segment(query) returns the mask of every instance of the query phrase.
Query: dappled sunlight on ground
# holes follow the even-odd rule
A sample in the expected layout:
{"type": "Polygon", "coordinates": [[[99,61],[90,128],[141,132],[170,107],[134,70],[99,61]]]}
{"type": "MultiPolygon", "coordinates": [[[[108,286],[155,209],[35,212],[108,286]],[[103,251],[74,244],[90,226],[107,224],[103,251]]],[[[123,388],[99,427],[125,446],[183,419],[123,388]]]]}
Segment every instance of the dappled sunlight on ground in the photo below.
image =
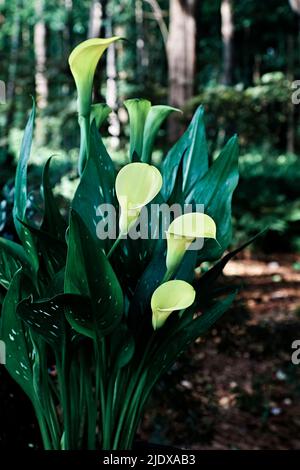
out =
{"type": "Polygon", "coordinates": [[[291,345],[294,339],[300,339],[300,282],[299,257],[281,254],[252,259],[238,259],[229,263],[225,271],[224,283],[244,285],[234,306],[205,338],[199,341],[187,352],[158,386],[140,433],[143,438],[187,448],[200,449],[295,449],[300,447],[300,366],[294,366],[291,361],[291,345]]]}

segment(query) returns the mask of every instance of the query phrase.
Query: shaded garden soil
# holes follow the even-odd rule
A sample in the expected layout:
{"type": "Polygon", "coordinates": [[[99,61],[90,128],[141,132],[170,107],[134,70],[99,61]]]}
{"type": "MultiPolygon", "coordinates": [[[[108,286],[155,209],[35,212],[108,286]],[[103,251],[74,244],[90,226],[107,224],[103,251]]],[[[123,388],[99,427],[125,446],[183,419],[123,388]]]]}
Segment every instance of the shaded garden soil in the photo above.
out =
{"type": "Polygon", "coordinates": [[[231,283],[243,286],[234,305],[206,338],[199,341],[183,356],[157,388],[140,430],[141,437],[152,441],[193,449],[300,449],[300,365],[291,364],[292,341],[300,338],[300,258],[292,255],[274,255],[253,258],[245,258],[231,261],[225,269],[224,284],[231,283]]]}
{"type": "MultiPolygon", "coordinates": [[[[233,307],[223,317],[209,334],[191,347],[159,384],[156,389],[139,432],[140,438],[162,444],[194,449],[300,449],[300,367],[291,363],[291,344],[296,339],[300,339],[300,257],[282,254],[255,258],[245,257],[229,262],[222,283],[243,286],[233,307]]],[[[31,406],[1,366],[0,371],[0,448],[40,448],[40,439],[31,406]]]]}

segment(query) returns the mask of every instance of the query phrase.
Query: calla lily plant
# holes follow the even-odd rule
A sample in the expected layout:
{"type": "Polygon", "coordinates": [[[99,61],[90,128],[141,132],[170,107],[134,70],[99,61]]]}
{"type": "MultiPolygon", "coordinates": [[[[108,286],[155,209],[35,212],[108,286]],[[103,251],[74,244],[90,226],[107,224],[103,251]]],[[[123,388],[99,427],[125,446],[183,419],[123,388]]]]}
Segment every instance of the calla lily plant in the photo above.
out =
{"type": "Polygon", "coordinates": [[[101,138],[101,126],[109,114],[109,106],[93,102],[92,89],[95,69],[105,49],[119,38],[104,39],[91,39],[77,46],[69,57],[69,64],[76,84],[81,141],[79,156],[80,181],[70,206],[67,220],[61,215],[50,182],[51,158],[46,163],[41,181],[44,206],[42,221],[38,223],[30,218],[27,211],[27,168],[33,136],[35,106],[31,113],[25,130],[16,172],[13,216],[17,235],[16,240],[0,239],[0,282],[4,293],[0,321],[0,341],[5,347],[5,367],[27,396],[35,410],[45,449],[131,449],[148,400],[155,385],[186,347],[209,329],[231,305],[235,296],[235,289],[226,289],[226,293],[215,288],[218,276],[233,253],[221,258],[231,241],[231,200],[238,181],[238,146],[236,136],[230,139],[216,160],[209,166],[202,107],[197,110],[187,130],[169,150],[158,167],[152,160],[152,152],[162,125],[170,113],[179,111],[164,105],[152,106],[147,99],[129,99],[123,104],[128,111],[130,135],[128,163],[117,169],[101,138]],[[169,207],[176,202],[183,213],[172,218],[166,230],[159,227],[154,238],[130,237],[138,221],[152,228],[155,222],[152,215],[143,223],[140,212],[155,203],[169,207]],[[97,229],[106,219],[101,208],[103,204],[112,206],[116,212],[117,236],[101,238],[97,229]],[[210,263],[210,269],[199,277],[194,272],[205,261],[210,263]],[[193,210],[185,214],[185,204],[191,205],[193,210]],[[49,366],[55,367],[55,374],[49,374],[49,366]],[[205,208],[202,212],[197,209],[198,204],[205,208]],[[204,243],[194,244],[199,239],[204,243]]]}

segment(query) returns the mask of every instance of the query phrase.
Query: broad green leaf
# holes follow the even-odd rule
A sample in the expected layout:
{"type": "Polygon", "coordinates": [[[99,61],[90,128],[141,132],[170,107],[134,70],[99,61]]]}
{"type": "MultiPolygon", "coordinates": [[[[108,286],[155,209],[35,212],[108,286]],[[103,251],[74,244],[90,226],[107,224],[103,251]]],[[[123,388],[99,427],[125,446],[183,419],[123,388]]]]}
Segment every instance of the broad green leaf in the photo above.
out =
{"type": "Polygon", "coordinates": [[[54,197],[50,184],[50,180],[49,175],[50,165],[52,157],[50,157],[45,164],[43,173],[42,192],[44,200],[44,214],[43,221],[41,226],[41,230],[48,233],[52,236],[62,241],[65,241],[65,234],[67,226],[66,222],[61,215],[59,211],[57,202],[54,197]]]}
{"type": "Polygon", "coordinates": [[[143,141],[141,161],[147,163],[151,163],[151,157],[155,139],[161,126],[165,119],[169,116],[171,112],[178,111],[178,109],[169,106],[161,105],[152,106],[149,111],[146,118],[144,130],[143,135],[143,141]]]}
{"type": "Polygon", "coordinates": [[[64,240],[60,240],[49,234],[40,229],[33,227],[29,225],[24,222],[21,223],[31,235],[33,241],[38,250],[39,255],[40,259],[39,264],[39,274],[43,282],[49,277],[51,278],[65,266],[67,250],[67,246],[64,240]]]}
{"type": "Polygon", "coordinates": [[[220,247],[213,241],[208,240],[199,254],[199,261],[218,259],[228,246],[231,240],[232,233],[231,210],[231,206],[232,196],[238,182],[238,141],[236,136],[230,139],[220,154],[204,177],[198,181],[190,196],[196,203],[204,205],[204,212],[211,216],[216,223],[217,231],[216,239],[222,247],[220,247]]]}
{"type": "Polygon", "coordinates": [[[14,275],[19,268],[28,266],[28,260],[26,256],[25,252],[22,246],[10,240],[4,238],[0,238],[0,284],[7,289],[14,275]]]}
{"type": "Polygon", "coordinates": [[[1,320],[0,339],[6,344],[6,362],[5,366],[11,376],[22,388],[32,401],[34,400],[33,380],[32,369],[32,346],[27,334],[27,328],[18,316],[16,312],[16,308],[21,296],[21,288],[20,286],[22,273],[20,269],[15,274],[12,280],[3,304],[1,320]]]}
{"type": "Polygon", "coordinates": [[[137,155],[140,161],[142,157],[143,149],[143,142],[144,130],[147,116],[150,110],[151,106],[150,101],[143,99],[130,99],[123,102],[127,110],[129,115],[130,133],[130,147],[129,154],[130,160],[131,162],[133,157],[134,151],[137,155]]]}
{"type": "Polygon", "coordinates": [[[33,107],[27,123],[22,141],[20,153],[16,171],[15,184],[15,189],[13,213],[14,224],[19,237],[30,260],[33,273],[36,273],[38,269],[38,258],[37,251],[30,233],[27,228],[22,225],[20,221],[26,221],[27,190],[27,167],[32,143],[35,113],[35,103],[33,107]]]}
{"type": "Polygon", "coordinates": [[[99,240],[95,240],[76,211],[72,211],[70,223],[70,227],[68,243],[68,251],[65,278],[65,293],[72,294],[79,294],[89,298],[91,302],[91,313],[84,312],[79,316],[73,317],[73,321],[72,326],[80,332],[80,327],[87,327],[87,323],[90,323],[90,327],[98,336],[102,336],[111,332],[118,324],[121,320],[123,312],[123,294],[117,278],[109,262],[103,252],[99,240]]]}
{"type": "Polygon", "coordinates": [[[162,190],[162,194],[165,201],[168,201],[174,189],[178,170],[182,159],[182,190],[187,196],[194,185],[208,170],[208,155],[204,123],[203,118],[204,110],[202,106],[197,109],[191,122],[188,128],[182,136],[168,153],[163,162],[162,167],[162,171],[164,183],[162,190]]]}
{"type": "Polygon", "coordinates": [[[132,358],[135,350],[135,345],[133,337],[130,331],[125,323],[120,323],[116,329],[112,332],[110,340],[110,347],[111,367],[115,369],[121,368],[128,364],[132,358]]]}
{"type": "Polygon", "coordinates": [[[130,303],[128,317],[130,324],[130,328],[133,330],[143,330],[144,319],[148,320],[149,326],[151,323],[151,310],[150,305],[151,297],[154,291],[160,284],[166,269],[165,260],[164,248],[162,247],[161,251],[154,255],[138,282],[133,296],[130,303]]]}
{"type": "MultiPolygon", "coordinates": [[[[113,207],[117,207],[117,202],[115,194],[115,179],[116,173],[111,159],[107,152],[94,123],[92,123],[91,130],[90,149],[89,158],[87,162],[78,187],[75,194],[72,204],[72,208],[76,211],[84,222],[93,238],[100,242],[97,236],[97,224],[104,221],[110,217],[100,209],[103,204],[109,204],[113,207]]],[[[102,245],[107,251],[112,244],[111,240],[101,240],[102,245]]],[[[110,222],[116,225],[116,218],[110,222]]]]}
{"type": "Polygon", "coordinates": [[[66,320],[65,313],[71,310],[75,316],[78,311],[84,311],[86,308],[86,303],[82,297],[77,295],[71,295],[61,294],[49,299],[41,300],[33,302],[32,297],[25,299],[18,304],[17,309],[17,313],[30,329],[52,346],[54,352],[61,351],[65,345],[67,336],[69,332],[70,327],[66,320]]]}

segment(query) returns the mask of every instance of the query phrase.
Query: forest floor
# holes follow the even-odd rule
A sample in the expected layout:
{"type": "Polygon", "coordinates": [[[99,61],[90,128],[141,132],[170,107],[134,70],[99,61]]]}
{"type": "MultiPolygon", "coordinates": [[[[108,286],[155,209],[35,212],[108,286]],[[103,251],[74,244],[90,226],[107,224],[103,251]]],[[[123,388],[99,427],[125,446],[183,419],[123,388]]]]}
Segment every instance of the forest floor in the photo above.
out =
{"type": "Polygon", "coordinates": [[[208,335],[193,346],[180,360],[157,388],[140,430],[140,437],[154,442],[194,449],[300,449],[300,365],[291,364],[292,341],[300,338],[300,258],[293,255],[274,255],[268,256],[233,260],[226,266],[224,282],[243,285],[238,298],[231,309],[208,335]]]}
{"type": "MultiPolygon", "coordinates": [[[[223,282],[242,286],[236,302],[207,336],[196,343],[186,352],[159,384],[156,389],[139,432],[140,438],[151,442],[193,449],[300,449],[300,366],[291,364],[292,341],[300,338],[300,257],[292,255],[274,255],[268,256],[251,256],[231,261],[226,268],[223,282]]],[[[40,446],[40,439],[31,406],[18,387],[10,380],[5,371],[0,369],[0,448],[36,448],[40,446]]]]}

